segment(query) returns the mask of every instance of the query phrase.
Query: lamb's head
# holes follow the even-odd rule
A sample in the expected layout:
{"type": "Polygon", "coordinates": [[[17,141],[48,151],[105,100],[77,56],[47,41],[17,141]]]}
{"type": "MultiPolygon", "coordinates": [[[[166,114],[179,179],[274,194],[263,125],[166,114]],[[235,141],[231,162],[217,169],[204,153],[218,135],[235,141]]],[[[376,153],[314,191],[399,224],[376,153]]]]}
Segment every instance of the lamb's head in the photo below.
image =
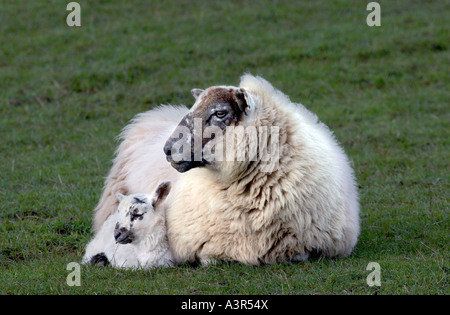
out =
{"type": "Polygon", "coordinates": [[[141,238],[153,230],[157,226],[164,222],[164,213],[158,211],[162,203],[169,193],[171,188],[171,181],[166,181],[161,183],[160,183],[153,194],[134,194],[126,196],[119,193],[116,195],[119,200],[118,213],[118,221],[115,226],[114,235],[116,242],[122,244],[127,244],[136,241],[140,241],[141,238]]]}
{"type": "Polygon", "coordinates": [[[237,126],[244,126],[251,124],[254,111],[255,104],[250,94],[245,89],[231,86],[214,86],[204,90],[194,88],[191,92],[196,100],[193,106],[189,112],[181,121],[164,146],[164,150],[167,159],[176,170],[180,172],[185,172],[193,168],[200,167],[204,167],[217,168],[217,163],[223,161],[230,156],[230,152],[226,152],[224,141],[228,132],[237,126]]]}

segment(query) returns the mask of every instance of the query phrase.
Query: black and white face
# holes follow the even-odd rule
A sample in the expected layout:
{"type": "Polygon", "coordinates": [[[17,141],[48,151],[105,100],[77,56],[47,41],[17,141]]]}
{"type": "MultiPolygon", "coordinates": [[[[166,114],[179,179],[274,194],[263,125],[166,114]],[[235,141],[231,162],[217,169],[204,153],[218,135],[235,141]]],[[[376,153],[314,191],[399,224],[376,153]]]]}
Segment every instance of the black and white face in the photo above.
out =
{"type": "Polygon", "coordinates": [[[118,216],[117,222],[115,226],[114,235],[116,242],[120,244],[128,244],[140,239],[141,236],[148,234],[156,224],[159,224],[162,216],[156,212],[161,203],[167,196],[171,188],[171,183],[167,181],[160,184],[152,195],[146,194],[134,194],[126,196],[118,193],[119,204],[117,212],[118,216]]]}
{"type": "Polygon", "coordinates": [[[207,166],[214,163],[214,159],[208,159],[208,148],[213,147],[212,142],[219,141],[218,135],[223,136],[226,132],[226,128],[233,126],[237,126],[241,124],[245,116],[248,116],[250,110],[249,97],[244,89],[235,87],[230,87],[218,86],[209,88],[205,90],[195,89],[191,91],[196,100],[195,104],[187,115],[182,119],[177,127],[165,144],[164,151],[168,162],[179,172],[185,172],[193,168],[207,166]]]}
{"type": "Polygon", "coordinates": [[[115,227],[114,236],[117,243],[126,244],[133,242],[135,238],[135,231],[143,221],[145,216],[146,218],[145,222],[151,215],[154,210],[150,202],[150,196],[143,194],[137,194],[126,196],[119,194],[117,196],[120,202],[118,209],[118,220],[115,227]]]}

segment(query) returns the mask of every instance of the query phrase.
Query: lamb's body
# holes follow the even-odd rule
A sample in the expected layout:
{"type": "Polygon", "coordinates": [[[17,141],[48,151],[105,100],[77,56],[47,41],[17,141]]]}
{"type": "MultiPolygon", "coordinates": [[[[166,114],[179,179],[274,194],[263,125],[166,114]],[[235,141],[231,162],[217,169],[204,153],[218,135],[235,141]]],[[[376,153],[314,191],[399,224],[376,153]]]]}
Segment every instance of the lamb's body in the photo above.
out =
{"type": "MultiPolygon", "coordinates": [[[[121,148],[125,148],[130,139],[125,137],[118,152],[109,182],[131,192],[157,184],[152,179],[152,175],[159,172],[168,172],[176,183],[168,205],[167,220],[169,244],[177,262],[199,259],[204,262],[214,259],[234,260],[249,264],[268,263],[306,259],[311,252],[319,252],[327,256],[348,255],[356,244],[359,231],[359,205],[352,169],[345,154],[328,128],[318,121],[317,117],[301,105],[291,103],[287,97],[262,78],[245,75],[239,87],[253,99],[255,109],[238,124],[245,126],[278,126],[280,130],[279,144],[280,158],[271,172],[261,171],[262,163],[251,163],[244,167],[232,162],[221,162],[212,167],[198,167],[181,174],[172,174],[163,157],[152,165],[145,162],[160,152],[146,152],[147,156],[123,153],[121,148]],[[135,173],[138,169],[141,174],[145,171],[146,181],[140,181],[135,173]],[[121,178],[113,174],[121,169],[126,169],[121,178]]],[[[153,126],[155,122],[150,114],[148,119],[143,119],[129,126],[127,134],[142,134],[134,139],[145,139],[159,135],[157,130],[146,131],[142,126],[153,126]]],[[[201,103],[211,99],[215,90],[211,88],[200,95],[190,112],[197,110],[201,103]]],[[[96,218],[96,225],[102,224],[99,218],[106,218],[110,209],[100,203],[96,218]]],[[[136,140],[135,148],[145,146],[145,141],[136,140]]],[[[102,200],[109,192],[106,188],[102,200]]],[[[223,87],[232,91],[237,88],[223,87]]]]}
{"type": "Polygon", "coordinates": [[[168,242],[165,221],[164,210],[159,209],[155,211],[150,204],[146,204],[152,200],[151,195],[139,194],[134,194],[123,198],[119,205],[118,211],[109,216],[95,236],[93,240],[88,244],[82,263],[100,264],[103,265],[109,263],[114,267],[123,268],[140,268],[147,269],[160,266],[167,267],[173,266],[174,260],[168,242]],[[133,215],[130,215],[130,209],[135,212],[140,211],[139,218],[136,213],[134,221],[138,220],[141,222],[134,222],[134,225],[140,224],[138,226],[133,226],[133,215]],[[138,207],[144,208],[139,210],[138,207]]]}

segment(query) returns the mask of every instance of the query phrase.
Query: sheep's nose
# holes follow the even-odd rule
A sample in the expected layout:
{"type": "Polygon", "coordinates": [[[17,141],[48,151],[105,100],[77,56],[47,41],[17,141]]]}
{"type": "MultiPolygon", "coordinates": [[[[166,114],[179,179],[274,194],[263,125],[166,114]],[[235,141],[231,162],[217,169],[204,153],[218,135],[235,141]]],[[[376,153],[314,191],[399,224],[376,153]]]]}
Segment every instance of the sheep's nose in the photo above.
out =
{"type": "Polygon", "coordinates": [[[166,156],[166,157],[170,157],[171,156],[172,144],[170,137],[166,142],[164,148],[164,152],[166,156]]]}
{"type": "Polygon", "coordinates": [[[133,240],[133,235],[130,230],[127,229],[123,227],[120,227],[120,229],[117,225],[114,231],[114,236],[117,243],[122,244],[127,244],[132,242],[133,240]]]}

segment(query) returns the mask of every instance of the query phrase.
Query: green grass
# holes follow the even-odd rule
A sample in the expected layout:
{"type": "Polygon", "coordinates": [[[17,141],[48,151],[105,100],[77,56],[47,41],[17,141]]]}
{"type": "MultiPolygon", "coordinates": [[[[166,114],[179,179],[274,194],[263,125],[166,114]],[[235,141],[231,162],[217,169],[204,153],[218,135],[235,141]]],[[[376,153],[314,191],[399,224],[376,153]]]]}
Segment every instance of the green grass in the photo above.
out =
{"type": "Polygon", "coordinates": [[[194,5],[187,1],[80,1],[82,28],[69,28],[65,22],[67,1],[1,1],[0,13],[0,294],[91,294],[95,293],[210,294],[448,294],[449,244],[449,52],[448,1],[379,1],[382,10],[381,27],[367,27],[365,1],[199,1],[194,5]],[[354,254],[345,258],[312,260],[296,265],[246,266],[235,263],[220,263],[214,266],[196,268],[185,266],[167,270],[129,271],[81,266],[81,287],[66,285],[67,263],[81,260],[84,247],[91,237],[92,211],[100,196],[104,179],[109,170],[116,145],[115,137],[134,115],[162,103],[193,104],[190,88],[222,84],[237,85],[244,71],[262,75],[297,102],[303,103],[332,128],[352,160],[360,187],[362,233],[354,254]],[[366,265],[373,261],[381,265],[381,287],[368,287],[366,265]]]}

